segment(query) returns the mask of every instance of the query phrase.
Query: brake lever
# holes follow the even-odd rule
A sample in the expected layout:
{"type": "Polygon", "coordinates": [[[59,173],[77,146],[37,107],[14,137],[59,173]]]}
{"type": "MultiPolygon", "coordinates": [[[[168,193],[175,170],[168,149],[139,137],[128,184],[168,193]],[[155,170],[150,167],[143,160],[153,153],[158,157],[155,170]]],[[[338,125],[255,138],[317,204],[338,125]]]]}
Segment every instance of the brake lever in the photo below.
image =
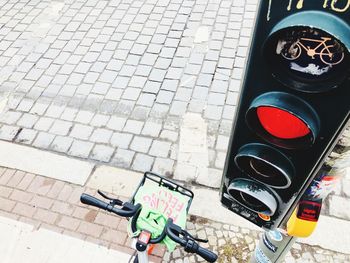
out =
{"type": "Polygon", "coordinates": [[[108,200],[110,200],[110,205],[115,206],[115,205],[122,206],[123,204],[123,202],[121,200],[117,199],[116,199],[109,197],[101,191],[99,190],[97,190],[98,194],[102,196],[104,198],[108,200]]]}
{"type": "Polygon", "coordinates": [[[208,240],[207,239],[203,239],[197,238],[192,235],[187,231],[186,230],[182,230],[181,233],[184,237],[186,241],[187,240],[191,239],[201,243],[208,243],[208,240]]]}

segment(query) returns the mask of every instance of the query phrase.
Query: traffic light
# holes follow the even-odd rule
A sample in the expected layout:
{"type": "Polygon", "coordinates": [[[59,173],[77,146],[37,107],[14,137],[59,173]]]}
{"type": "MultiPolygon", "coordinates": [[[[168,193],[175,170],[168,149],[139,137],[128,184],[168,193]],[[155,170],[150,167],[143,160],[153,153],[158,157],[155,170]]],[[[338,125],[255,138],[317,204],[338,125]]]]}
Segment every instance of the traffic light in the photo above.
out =
{"type": "Polygon", "coordinates": [[[270,1],[260,1],[246,69],[241,89],[241,94],[230,140],[221,189],[221,201],[225,207],[263,228],[272,229],[281,226],[293,212],[299,200],[316,175],[326,157],[333,147],[349,119],[350,99],[350,4],[346,5],[346,1],[311,1],[311,0],[270,1]]]}

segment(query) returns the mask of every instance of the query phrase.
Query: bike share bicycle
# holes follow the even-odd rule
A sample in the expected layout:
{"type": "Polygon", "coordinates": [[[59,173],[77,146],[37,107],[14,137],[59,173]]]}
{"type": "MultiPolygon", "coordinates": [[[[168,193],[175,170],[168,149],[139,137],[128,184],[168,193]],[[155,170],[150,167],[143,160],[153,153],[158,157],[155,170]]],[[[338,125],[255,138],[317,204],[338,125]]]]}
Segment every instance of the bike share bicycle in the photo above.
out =
{"type": "Polygon", "coordinates": [[[148,256],[152,251],[155,244],[163,243],[171,253],[178,244],[185,248],[185,252],[196,253],[208,262],[215,262],[217,259],[217,255],[211,251],[200,246],[197,242],[207,242],[207,240],[198,239],[194,237],[184,229],[186,224],[187,214],[191,205],[194,195],[192,191],[172,181],[152,172],[146,172],[137,189],[129,202],[123,202],[118,199],[111,198],[98,190],[98,192],[101,196],[109,201],[108,203],[85,193],[82,194],[80,199],[82,203],[100,208],[129,219],[129,233],[133,240],[133,248],[137,251],[131,256],[129,263],[134,256],[134,263],[148,263],[148,256]]]}

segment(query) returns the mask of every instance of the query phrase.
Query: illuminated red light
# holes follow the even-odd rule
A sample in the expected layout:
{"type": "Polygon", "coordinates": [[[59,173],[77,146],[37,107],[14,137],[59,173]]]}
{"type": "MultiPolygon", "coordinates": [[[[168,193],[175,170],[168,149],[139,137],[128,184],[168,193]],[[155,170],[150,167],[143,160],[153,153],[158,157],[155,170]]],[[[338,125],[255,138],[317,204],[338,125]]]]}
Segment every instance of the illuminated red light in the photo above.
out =
{"type": "Polygon", "coordinates": [[[294,115],[288,112],[274,107],[263,106],[257,108],[257,115],[261,124],[265,130],[275,137],[283,139],[294,139],[298,138],[303,137],[310,133],[310,130],[306,124],[302,120],[298,118],[294,115]]]}

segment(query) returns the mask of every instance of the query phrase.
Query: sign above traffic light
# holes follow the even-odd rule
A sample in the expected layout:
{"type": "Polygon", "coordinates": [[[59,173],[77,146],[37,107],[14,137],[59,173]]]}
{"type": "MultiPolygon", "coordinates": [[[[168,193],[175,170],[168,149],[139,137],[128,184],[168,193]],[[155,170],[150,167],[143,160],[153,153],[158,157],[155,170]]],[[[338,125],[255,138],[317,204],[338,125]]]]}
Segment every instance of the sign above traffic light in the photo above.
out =
{"type": "Polygon", "coordinates": [[[259,226],[270,229],[280,226],[290,216],[302,195],[316,174],[349,119],[350,101],[350,1],[312,1],[276,1],[270,0],[260,2],[246,70],[242,85],[241,95],[230,141],[222,183],[221,203],[229,209],[259,226]]]}

